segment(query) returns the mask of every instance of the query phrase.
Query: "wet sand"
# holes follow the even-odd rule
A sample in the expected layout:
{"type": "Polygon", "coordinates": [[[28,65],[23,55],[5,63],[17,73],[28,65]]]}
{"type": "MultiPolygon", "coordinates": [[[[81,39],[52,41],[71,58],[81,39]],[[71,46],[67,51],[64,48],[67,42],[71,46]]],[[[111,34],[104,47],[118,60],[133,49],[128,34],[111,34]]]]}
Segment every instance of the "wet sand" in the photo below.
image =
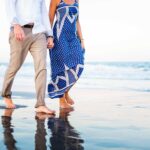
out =
{"type": "Polygon", "coordinates": [[[75,110],[59,110],[58,100],[52,100],[46,99],[46,103],[51,109],[55,109],[57,113],[55,117],[43,115],[44,114],[36,114],[34,111],[34,106],[35,102],[34,97],[34,93],[27,92],[23,92],[19,91],[14,94],[15,103],[17,104],[17,109],[13,111],[4,109],[1,101],[0,104],[1,104],[0,109],[1,120],[0,129],[0,140],[1,150],[13,148],[24,150],[35,150],[33,149],[42,150],[48,149],[55,150],[109,150],[150,150],[149,140],[150,142],[150,93],[143,92],[123,91],[110,90],[86,89],[81,89],[75,88],[71,92],[71,94],[74,99],[76,103],[74,109],[75,110]]]}

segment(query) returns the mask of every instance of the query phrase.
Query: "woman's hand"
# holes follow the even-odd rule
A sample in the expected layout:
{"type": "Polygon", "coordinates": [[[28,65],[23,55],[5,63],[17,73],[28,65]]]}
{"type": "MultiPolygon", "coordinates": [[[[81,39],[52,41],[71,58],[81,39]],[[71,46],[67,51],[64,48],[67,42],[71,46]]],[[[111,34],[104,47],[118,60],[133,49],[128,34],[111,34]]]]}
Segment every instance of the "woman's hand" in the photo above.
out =
{"type": "Polygon", "coordinates": [[[81,45],[82,49],[86,49],[85,48],[84,40],[81,40],[81,45]]]}
{"type": "Polygon", "coordinates": [[[81,46],[84,50],[85,48],[84,41],[82,33],[80,23],[78,18],[77,23],[77,36],[79,37],[81,44],[81,46]]]}
{"type": "Polygon", "coordinates": [[[51,49],[52,47],[53,49],[54,44],[52,36],[51,38],[50,36],[47,40],[47,48],[51,49]]]}

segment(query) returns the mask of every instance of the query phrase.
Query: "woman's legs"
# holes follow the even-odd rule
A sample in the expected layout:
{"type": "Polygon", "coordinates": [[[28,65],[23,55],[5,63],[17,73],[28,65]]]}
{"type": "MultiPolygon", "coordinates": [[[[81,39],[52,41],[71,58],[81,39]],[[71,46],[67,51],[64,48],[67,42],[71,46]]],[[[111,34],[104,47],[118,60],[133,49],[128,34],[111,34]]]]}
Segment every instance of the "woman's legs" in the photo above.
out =
{"type": "Polygon", "coordinates": [[[71,88],[65,92],[65,97],[68,104],[73,105],[74,103],[73,99],[70,97],[69,92],[71,88]]]}
{"type": "MultiPolygon", "coordinates": [[[[73,105],[74,104],[74,100],[70,97],[69,92],[71,88],[73,87],[79,78],[83,70],[83,65],[79,64],[75,68],[74,71],[71,72],[75,72],[73,73],[75,76],[74,77],[76,78],[76,81],[74,81],[74,84],[65,92],[64,96],[65,95],[65,97],[68,104],[73,105]],[[80,70],[80,74],[79,74],[79,68],[77,67],[82,66],[82,70],[80,70]],[[78,73],[76,72],[78,70],[78,73]],[[75,74],[76,74],[76,75],[75,74]],[[75,76],[76,76],[76,77],[75,76]]],[[[72,70],[73,70],[73,69],[72,70]]]]}
{"type": "Polygon", "coordinates": [[[60,104],[60,108],[63,108],[61,109],[66,108],[72,108],[72,107],[67,101],[65,97],[65,95],[59,99],[60,104]]]}

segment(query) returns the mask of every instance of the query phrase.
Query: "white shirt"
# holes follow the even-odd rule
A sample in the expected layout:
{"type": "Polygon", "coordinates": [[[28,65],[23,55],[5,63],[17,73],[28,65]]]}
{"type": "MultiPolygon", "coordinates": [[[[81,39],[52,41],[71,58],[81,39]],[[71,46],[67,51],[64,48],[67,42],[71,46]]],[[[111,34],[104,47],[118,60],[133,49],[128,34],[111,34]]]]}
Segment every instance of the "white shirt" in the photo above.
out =
{"type": "Polygon", "coordinates": [[[11,27],[15,24],[19,24],[22,26],[27,24],[34,23],[34,24],[33,31],[32,29],[33,34],[44,32],[45,32],[47,36],[51,36],[53,35],[50,23],[46,6],[45,1],[46,0],[5,0],[6,2],[6,9],[8,17],[10,23],[10,27],[11,27]]]}

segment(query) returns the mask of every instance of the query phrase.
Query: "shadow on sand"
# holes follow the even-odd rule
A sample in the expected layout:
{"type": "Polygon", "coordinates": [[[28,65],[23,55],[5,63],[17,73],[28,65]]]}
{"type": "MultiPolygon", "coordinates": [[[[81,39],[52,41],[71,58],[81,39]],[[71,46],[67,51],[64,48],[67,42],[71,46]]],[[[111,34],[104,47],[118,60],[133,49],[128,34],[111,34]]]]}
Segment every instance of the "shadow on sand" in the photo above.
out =
{"type": "MultiPolygon", "coordinates": [[[[28,107],[25,105],[14,105],[17,107],[14,109],[24,108],[28,107]]],[[[0,106],[0,109],[7,109],[6,106],[0,106]]]]}
{"type": "MultiPolygon", "coordinates": [[[[34,92],[28,92],[18,91],[14,91],[13,94],[13,98],[16,99],[20,98],[19,99],[21,98],[22,99],[34,99],[36,96],[34,92]]],[[[1,95],[0,97],[0,101],[2,99],[1,95]]],[[[0,92],[1,94],[1,90],[0,92]]]]}

